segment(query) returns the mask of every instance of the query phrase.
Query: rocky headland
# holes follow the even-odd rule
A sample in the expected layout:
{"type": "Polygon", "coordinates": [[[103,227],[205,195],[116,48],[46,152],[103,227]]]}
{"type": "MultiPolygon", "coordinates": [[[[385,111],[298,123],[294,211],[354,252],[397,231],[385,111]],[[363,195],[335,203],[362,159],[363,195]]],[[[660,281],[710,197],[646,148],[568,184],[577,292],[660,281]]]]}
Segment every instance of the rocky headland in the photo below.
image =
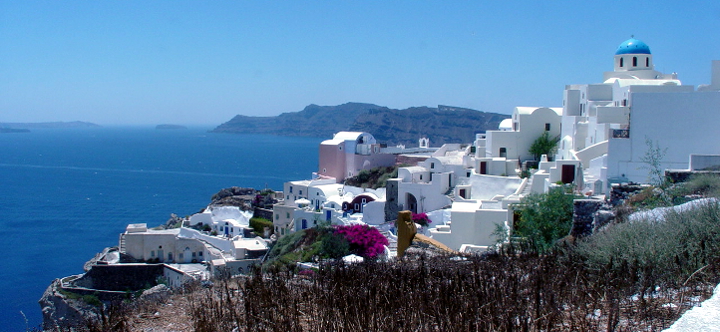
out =
{"type": "Polygon", "coordinates": [[[215,128],[211,132],[218,133],[266,134],[285,136],[330,137],[340,131],[362,131],[371,133],[380,142],[393,145],[397,144],[416,145],[420,137],[428,137],[433,145],[441,145],[445,143],[464,143],[474,141],[476,133],[483,133],[487,130],[497,129],[500,122],[510,115],[485,112],[464,108],[446,106],[430,107],[415,107],[399,110],[366,103],[347,103],[336,106],[326,106],[310,105],[298,112],[283,113],[277,116],[267,117],[255,117],[239,115],[215,128]]]}

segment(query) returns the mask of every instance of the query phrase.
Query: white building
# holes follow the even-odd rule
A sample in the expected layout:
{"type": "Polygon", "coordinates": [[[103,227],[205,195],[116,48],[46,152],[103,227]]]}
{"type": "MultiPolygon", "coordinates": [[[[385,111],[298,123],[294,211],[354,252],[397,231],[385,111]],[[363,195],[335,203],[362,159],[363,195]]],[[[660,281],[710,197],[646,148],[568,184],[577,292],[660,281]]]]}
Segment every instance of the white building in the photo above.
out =
{"type": "Polygon", "coordinates": [[[473,160],[470,146],[464,147],[459,144],[446,144],[416,166],[398,168],[398,178],[388,180],[388,186],[393,193],[397,191],[396,195],[387,198],[401,210],[408,210],[414,213],[420,213],[432,211],[447,207],[451,204],[451,200],[448,196],[456,185],[473,174],[473,160]]]}
{"type": "Polygon", "coordinates": [[[695,90],[693,86],[682,85],[675,73],[664,74],[654,70],[654,60],[649,47],[641,41],[631,38],[620,45],[614,55],[614,71],[604,73],[602,84],[568,85],[564,90],[562,137],[557,156],[557,160],[572,160],[579,161],[584,171],[585,190],[605,194],[612,182],[648,182],[648,172],[642,159],[649,149],[646,140],[667,151],[661,161],[661,168],[687,168],[690,154],[720,155],[720,137],[714,133],[720,117],[720,62],[714,61],[712,71],[712,83],[695,90]]]}
{"type": "Polygon", "coordinates": [[[479,174],[503,175],[516,175],[522,161],[531,160],[535,158],[529,151],[533,142],[547,132],[551,138],[560,137],[563,108],[529,107],[516,107],[510,119],[503,120],[500,124],[498,130],[491,130],[483,134],[478,134],[475,143],[476,149],[475,153],[476,163],[474,167],[479,174]]]}
{"type": "Polygon", "coordinates": [[[246,231],[250,229],[249,224],[249,220],[252,216],[252,212],[248,211],[241,211],[238,207],[230,206],[223,206],[219,207],[208,207],[203,212],[192,215],[189,219],[190,227],[201,224],[210,226],[210,228],[218,234],[228,237],[242,236],[246,231]]]}

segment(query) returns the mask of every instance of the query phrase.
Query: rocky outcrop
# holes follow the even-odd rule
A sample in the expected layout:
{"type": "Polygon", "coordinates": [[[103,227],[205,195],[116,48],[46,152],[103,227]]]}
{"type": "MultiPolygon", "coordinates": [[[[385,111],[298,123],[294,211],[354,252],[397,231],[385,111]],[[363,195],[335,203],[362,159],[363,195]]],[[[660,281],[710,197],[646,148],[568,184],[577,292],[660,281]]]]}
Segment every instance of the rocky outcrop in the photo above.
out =
{"type": "Polygon", "coordinates": [[[170,297],[171,293],[171,289],[164,284],[160,284],[144,291],[143,292],[138,299],[139,301],[154,302],[162,302],[166,300],[170,297]]]}
{"type": "Polygon", "coordinates": [[[72,298],[68,295],[64,294],[60,291],[61,287],[61,279],[55,279],[48,287],[39,301],[42,310],[43,320],[43,330],[54,330],[60,327],[66,327],[83,326],[90,319],[96,319],[97,315],[96,308],[79,298],[72,298]]]}
{"type": "Polygon", "coordinates": [[[272,191],[265,190],[259,191],[253,188],[233,187],[222,189],[217,193],[212,196],[209,206],[213,207],[218,206],[235,206],[244,211],[250,211],[257,207],[268,209],[272,209],[273,204],[276,204],[278,201],[272,191]]]}
{"type": "Polygon", "coordinates": [[[96,265],[98,262],[103,261],[107,262],[109,258],[109,260],[115,260],[119,256],[119,251],[117,247],[106,247],[103,251],[98,253],[91,259],[84,264],[83,268],[86,273],[91,270],[92,266],[96,265]]]}

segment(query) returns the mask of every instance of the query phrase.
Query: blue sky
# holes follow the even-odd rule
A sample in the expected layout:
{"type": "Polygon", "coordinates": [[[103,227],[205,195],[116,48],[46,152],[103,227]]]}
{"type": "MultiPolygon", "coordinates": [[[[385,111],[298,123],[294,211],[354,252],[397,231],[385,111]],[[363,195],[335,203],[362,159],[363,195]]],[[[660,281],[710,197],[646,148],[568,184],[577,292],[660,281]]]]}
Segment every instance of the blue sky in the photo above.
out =
{"type": "Polygon", "coordinates": [[[720,31],[720,1],[256,1],[0,1],[0,122],[55,121],[88,121],[106,125],[167,123],[217,125],[237,115],[266,116],[302,110],[307,104],[334,105],[352,101],[372,103],[393,108],[446,105],[466,107],[489,112],[510,113],[515,106],[561,106],[564,85],[601,82],[603,72],[612,70],[612,57],[617,46],[632,35],[650,45],[657,70],[677,73],[684,84],[709,84],[710,60],[720,59],[720,43],[715,35],[720,31]]]}

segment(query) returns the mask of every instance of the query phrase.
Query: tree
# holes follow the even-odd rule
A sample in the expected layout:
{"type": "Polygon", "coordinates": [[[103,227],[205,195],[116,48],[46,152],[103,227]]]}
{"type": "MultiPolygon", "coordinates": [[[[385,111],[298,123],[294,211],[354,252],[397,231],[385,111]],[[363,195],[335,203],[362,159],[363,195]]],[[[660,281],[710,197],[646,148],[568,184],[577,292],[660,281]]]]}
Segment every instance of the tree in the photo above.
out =
{"type": "Polygon", "coordinates": [[[546,154],[550,159],[554,154],[560,137],[551,138],[549,132],[545,131],[541,136],[534,141],[530,147],[528,152],[534,156],[535,160],[540,160],[541,155],[546,154]]]}
{"type": "Polygon", "coordinates": [[[663,187],[667,184],[667,180],[664,175],[664,171],[661,166],[662,160],[667,152],[667,148],[661,149],[657,140],[653,145],[653,141],[649,138],[645,136],[645,142],[648,148],[644,156],[639,159],[645,164],[639,168],[648,170],[648,179],[651,184],[657,187],[663,187]]]}
{"type": "Polygon", "coordinates": [[[556,241],[568,235],[572,225],[573,205],[573,200],[578,197],[570,193],[566,193],[565,187],[556,187],[550,189],[547,193],[539,194],[531,194],[523,198],[514,208],[520,213],[520,220],[514,224],[513,235],[526,238],[534,249],[539,252],[543,252],[549,249],[554,245],[556,241]]]}

